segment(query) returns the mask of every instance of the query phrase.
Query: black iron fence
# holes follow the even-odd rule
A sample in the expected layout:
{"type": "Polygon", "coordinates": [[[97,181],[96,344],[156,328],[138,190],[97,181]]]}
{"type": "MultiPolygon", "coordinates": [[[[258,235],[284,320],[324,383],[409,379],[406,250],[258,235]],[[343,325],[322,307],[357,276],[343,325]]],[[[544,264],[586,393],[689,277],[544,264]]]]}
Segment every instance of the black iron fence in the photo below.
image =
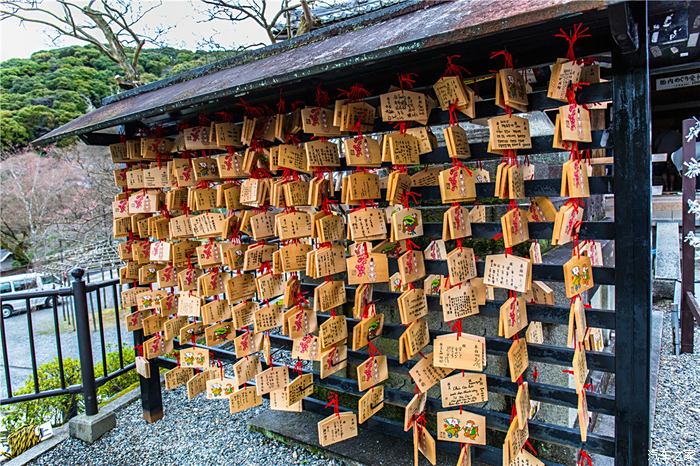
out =
{"type": "MultiPolygon", "coordinates": [[[[85,280],[85,271],[78,268],[71,272],[71,286],[48,290],[8,293],[0,296],[0,304],[21,303],[17,308],[26,309],[23,315],[4,315],[0,320],[0,349],[2,353],[2,386],[4,392],[0,398],[0,405],[70,394],[83,394],[86,414],[92,415],[98,412],[97,389],[109,381],[133,369],[135,363],[126,361],[123,353],[120,307],[121,286],[118,279],[109,279],[90,282],[85,280]],[[57,360],[59,387],[48,387],[40,375],[40,364],[57,360]],[[75,356],[79,359],[82,384],[71,384],[66,375],[65,359],[75,356]],[[18,393],[18,386],[26,383],[13,369],[30,370],[31,393],[18,393]],[[118,368],[110,370],[108,360],[108,348],[111,343],[117,348],[118,368]],[[49,310],[39,310],[36,302],[49,304],[49,310]],[[40,312],[42,327],[38,332],[35,325],[40,312]],[[100,373],[95,374],[95,363],[101,363],[100,373]],[[26,329],[22,330],[19,323],[23,319],[26,323],[26,329]],[[93,352],[93,347],[99,348],[99,354],[93,352]],[[28,355],[22,349],[27,347],[28,355]],[[28,367],[22,364],[28,360],[28,367]]],[[[106,277],[103,271],[101,277],[106,277]]]]}

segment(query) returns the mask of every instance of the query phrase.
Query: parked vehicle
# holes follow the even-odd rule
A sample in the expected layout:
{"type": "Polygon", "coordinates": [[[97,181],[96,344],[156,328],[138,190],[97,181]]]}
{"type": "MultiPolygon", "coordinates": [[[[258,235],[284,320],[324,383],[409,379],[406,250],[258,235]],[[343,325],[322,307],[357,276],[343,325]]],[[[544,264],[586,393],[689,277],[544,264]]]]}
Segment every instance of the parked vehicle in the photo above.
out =
{"type": "MultiPolygon", "coordinates": [[[[51,276],[42,276],[37,273],[20,274],[0,277],[0,298],[2,306],[2,314],[3,318],[8,318],[17,312],[27,311],[27,301],[24,299],[15,299],[5,300],[2,296],[8,293],[18,292],[39,291],[58,288],[60,282],[51,276]]],[[[29,304],[31,308],[49,307],[53,305],[53,301],[57,297],[43,297],[30,299],[29,304]]]]}

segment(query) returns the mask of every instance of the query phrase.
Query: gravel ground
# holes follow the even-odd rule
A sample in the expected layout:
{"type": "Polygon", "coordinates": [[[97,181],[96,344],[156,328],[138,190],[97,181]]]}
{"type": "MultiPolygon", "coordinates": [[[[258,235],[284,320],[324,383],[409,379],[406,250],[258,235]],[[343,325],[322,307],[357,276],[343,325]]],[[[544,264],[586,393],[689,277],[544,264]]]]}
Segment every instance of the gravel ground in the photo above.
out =
{"type": "Polygon", "coordinates": [[[655,423],[652,433],[652,448],[650,452],[650,463],[654,465],[683,465],[700,464],[700,438],[697,433],[700,429],[700,329],[695,325],[695,354],[673,355],[672,344],[672,319],[670,311],[670,303],[666,302],[656,306],[664,311],[662,350],[660,362],[655,423]]]}
{"type": "MultiPolygon", "coordinates": [[[[267,407],[267,401],[261,406],[233,416],[229,414],[227,402],[223,400],[206,400],[202,394],[189,402],[184,387],[174,391],[164,391],[165,421],[149,425],[141,420],[140,403],[133,403],[117,413],[117,428],[91,446],[71,438],[33,463],[40,465],[107,464],[111,465],[142,464],[218,464],[263,465],[273,464],[338,465],[343,463],[309,452],[300,447],[289,446],[248,430],[249,421],[267,407]]],[[[664,313],[662,347],[657,394],[655,423],[652,433],[652,448],[650,452],[650,464],[659,466],[700,464],[700,438],[696,435],[700,428],[700,329],[695,328],[696,350],[694,354],[672,355],[672,321],[669,302],[654,305],[664,313]]],[[[275,362],[293,363],[283,351],[275,355],[275,362]]]]}
{"type": "Polygon", "coordinates": [[[165,419],[150,425],[141,419],[140,402],[132,403],[117,413],[117,427],[94,444],[89,445],[75,439],[69,439],[31,464],[52,466],[65,465],[166,465],[221,464],[252,465],[343,465],[339,461],[326,458],[318,454],[313,454],[300,447],[289,446],[247,429],[249,421],[267,407],[267,400],[263,400],[265,405],[230,416],[227,400],[207,400],[203,394],[188,402],[184,387],[171,391],[164,391],[165,419]]]}

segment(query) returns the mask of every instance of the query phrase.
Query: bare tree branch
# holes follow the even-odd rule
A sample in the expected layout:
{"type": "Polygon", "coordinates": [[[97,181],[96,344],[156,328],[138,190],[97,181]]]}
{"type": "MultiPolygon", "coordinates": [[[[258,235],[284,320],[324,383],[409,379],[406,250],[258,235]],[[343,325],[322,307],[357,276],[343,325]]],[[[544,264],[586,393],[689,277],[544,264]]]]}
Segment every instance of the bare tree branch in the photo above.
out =
{"type": "Polygon", "coordinates": [[[284,17],[288,27],[290,17],[289,13],[303,6],[304,2],[291,4],[285,1],[277,11],[271,16],[268,13],[268,5],[267,0],[200,0],[203,4],[208,5],[205,11],[207,18],[202,22],[215,21],[220,20],[234,23],[249,20],[253,21],[264,30],[268,37],[269,42],[273,44],[277,42],[277,36],[287,28],[281,28],[276,32],[276,25],[280,19],[284,17]]]}
{"type": "Polygon", "coordinates": [[[138,68],[138,61],[142,50],[146,43],[155,43],[167,29],[163,28],[157,30],[154,36],[150,37],[145,33],[136,29],[139,23],[148,13],[161,6],[161,1],[147,8],[142,8],[140,2],[133,2],[126,0],[91,0],[86,3],[78,3],[67,0],[55,0],[51,3],[44,0],[0,0],[0,21],[13,18],[22,22],[38,24],[46,27],[54,33],[51,37],[55,43],[62,36],[71,37],[95,46],[101,53],[120,66],[124,73],[124,83],[132,87],[139,84],[140,72],[138,68]]]}

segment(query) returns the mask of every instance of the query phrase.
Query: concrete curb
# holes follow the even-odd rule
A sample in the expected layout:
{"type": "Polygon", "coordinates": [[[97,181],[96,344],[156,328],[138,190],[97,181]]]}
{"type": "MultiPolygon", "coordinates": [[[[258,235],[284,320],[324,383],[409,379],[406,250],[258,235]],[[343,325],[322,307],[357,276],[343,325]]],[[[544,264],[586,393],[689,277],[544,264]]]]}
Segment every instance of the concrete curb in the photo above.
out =
{"type": "MultiPolygon", "coordinates": [[[[33,461],[54,448],[69,438],[69,425],[67,423],[54,429],[54,436],[29,449],[17,457],[3,463],[3,466],[21,466],[33,461]]],[[[119,411],[140,398],[140,390],[138,386],[116,399],[108,403],[100,409],[100,413],[115,413],[119,411]]]]}

